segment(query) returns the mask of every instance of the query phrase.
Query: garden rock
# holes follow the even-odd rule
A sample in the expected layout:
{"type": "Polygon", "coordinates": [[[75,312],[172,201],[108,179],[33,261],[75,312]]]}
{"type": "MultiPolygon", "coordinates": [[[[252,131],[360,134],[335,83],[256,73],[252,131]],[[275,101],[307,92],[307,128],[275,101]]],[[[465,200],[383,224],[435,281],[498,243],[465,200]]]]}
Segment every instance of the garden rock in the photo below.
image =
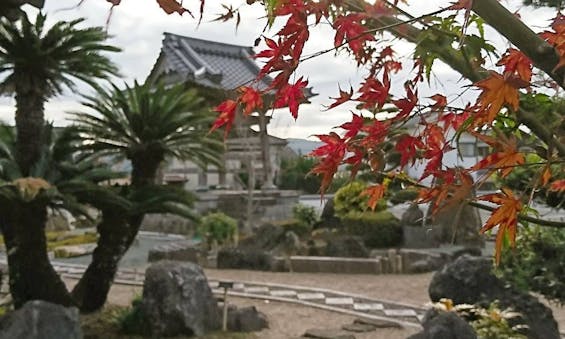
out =
{"type": "Polygon", "coordinates": [[[445,261],[438,257],[430,256],[428,258],[419,260],[412,263],[406,268],[407,273],[422,273],[435,271],[441,268],[445,263],[445,261]]]}
{"type": "Polygon", "coordinates": [[[423,211],[419,208],[418,204],[414,203],[412,203],[406,211],[402,214],[401,219],[401,225],[406,226],[412,226],[421,225],[424,217],[423,211]]]}
{"type": "Polygon", "coordinates": [[[325,252],[325,255],[331,257],[344,257],[365,258],[369,258],[369,252],[363,243],[363,241],[360,237],[350,236],[342,236],[328,239],[325,252]]]}
{"type": "Polygon", "coordinates": [[[347,324],[342,326],[342,329],[346,331],[352,332],[361,333],[371,332],[376,330],[376,327],[372,325],[356,323],[351,323],[353,324],[347,324]]]}
{"type": "Polygon", "coordinates": [[[336,218],[335,213],[334,200],[333,197],[326,201],[324,207],[320,216],[320,220],[314,228],[342,228],[341,220],[337,216],[336,218]]]}
{"type": "Polygon", "coordinates": [[[436,302],[443,298],[449,298],[456,304],[476,304],[486,309],[493,301],[498,301],[499,306],[503,309],[510,308],[522,315],[508,320],[511,325],[526,324],[528,328],[525,333],[530,339],[560,339],[557,324],[550,309],[539,301],[533,296],[508,286],[505,282],[497,278],[492,272],[492,263],[490,258],[465,256],[460,257],[452,263],[445,266],[442,270],[437,272],[433,277],[429,287],[429,294],[432,301],[436,302]]]}
{"type": "Polygon", "coordinates": [[[79,313],[77,308],[66,308],[60,305],[50,303],[45,301],[36,300],[27,302],[19,309],[9,313],[0,320],[0,339],[80,339],[83,337],[79,320],[79,313]]]}
{"type": "Polygon", "coordinates": [[[484,247],[484,241],[483,237],[479,232],[482,224],[478,209],[465,203],[462,205],[458,205],[448,208],[442,208],[433,213],[429,210],[427,215],[432,216],[432,238],[439,244],[445,244],[449,243],[457,245],[461,245],[471,247],[484,247]]]}
{"type": "Polygon", "coordinates": [[[152,335],[157,336],[193,335],[200,336],[221,327],[221,318],[216,299],[214,298],[202,269],[197,264],[174,261],[160,261],[153,264],[146,270],[141,309],[146,319],[152,335]]]}
{"type": "Polygon", "coordinates": [[[200,250],[194,246],[193,242],[187,241],[179,241],[175,242],[172,242],[156,246],[149,251],[148,256],[148,261],[153,262],[161,260],[173,260],[191,262],[195,263],[199,263],[199,259],[201,255],[200,250]]]}
{"type": "Polygon", "coordinates": [[[361,324],[373,326],[376,328],[402,328],[402,325],[396,322],[384,319],[374,319],[362,318],[358,318],[354,320],[355,325],[356,324],[361,324]]]}
{"type": "Polygon", "coordinates": [[[466,321],[459,317],[456,313],[452,312],[439,311],[434,309],[430,309],[426,313],[423,320],[423,331],[409,337],[408,339],[476,339],[477,336],[474,330],[466,321]]]}
{"type": "Polygon", "coordinates": [[[227,248],[223,248],[218,251],[217,258],[217,267],[220,269],[242,269],[261,270],[270,271],[272,268],[274,260],[272,255],[265,251],[259,249],[245,248],[237,247],[239,248],[229,247],[227,248]]]}
{"type": "Polygon", "coordinates": [[[310,329],[305,332],[306,333],[302,336],[306,338],[329,339],[355,339],[354,335],[346,333],[340,330],[324,329],[310,329]]]}
{"type": "Polygon", "coordinates": [[[239,245],[240,248],[245,248],[258,249],[270,251],[276,247],[284,240],[285,232],[284,228],[279,226],[268,223],[266,223],[257,228],[254,234],[244,239],[240,240],[239,245]]]}
{"type": "Polygon", "coordinates": [[[268,328],[269,326],[267,318],[264,314],[260,312],[253,306],[238,308],[230,308],[228,311],[228,328],[230,331],[241,332],[250,332],[259,331],[265,328],[268,328]]]}

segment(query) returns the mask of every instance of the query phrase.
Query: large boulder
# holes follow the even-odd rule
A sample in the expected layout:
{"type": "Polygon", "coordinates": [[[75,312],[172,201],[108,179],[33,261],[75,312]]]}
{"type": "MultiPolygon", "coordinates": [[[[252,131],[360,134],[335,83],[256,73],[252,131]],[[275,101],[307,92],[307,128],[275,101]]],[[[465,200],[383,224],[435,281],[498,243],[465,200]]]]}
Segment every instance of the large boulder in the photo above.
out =
{"type": "Polygon", "coordinates": [[[222,269],[242,269],[259,270],[270,271],[272,268],[274,260],[272,254],[263,250],[250,248],[239,248],[229,247],[227,248],[223,248],[218,251],[217,258],[217,268],[222,269]]]}
{"type": "Polygon", "coordinates": [[[264,314],[260,312],[253,306],[238,308],[229,308],[228,313],[227,326],[230,331],[241,332],[249,332],[260,331],[265,328],[268,328],[269,326],[267,318],[264,314]]]}
{"type": "Polygon", "coordinates": [[[463,255],[453,262],[445,266],[442,270],[437,272],[433,277],[429,287],[429,294],[432,301],[436,302],[443,298],[451,299],[456,304],[476,304],[486,309],[493,301],[497,301],[502,309],[511,308],[522,316],[508,320],[511,325],[524,324],[528,326],[525,333],[530,339],[560,339],[558,328],[551,310],[531,295],[518,290],[510,286],[502,280],[498,279],[492,272],[492,262],[488,258],[463,255]]]}
{"type": "Polygon", "coordinates": [[[368,249],[365,246],[362,239],[360,237],[352,236],[336,236],[327,240],[327,244],[325,250],[325,255],[332,257],[343,257],[364,258],[368,258],[370,253],[368,249]]]}
{"type": "Polygon", "coordinates": [[[219,308],[210,288],[201,267],[193,263],[173,261],[160,261],[153,264],[146,270],[141,309],[152,335],[158,337],[181,335],[193,335],[200,336],[221,327],[221,320],[219,308]]]}
{"type": "Polygon", "coordinates": [[[412,203],[409,207],[402,215],[400,221],[401,221],[401,225],[406,226],[421,226],[424,216],[423,212],[416,203],[412,203]]]}
{"type": "Polygon", "coordinates": [[[426,313],[423,320],[423,330],[420,332],[409,337],[408,339],[476,339],[477,336],[474,330],[466,321],[459,317],[456,313],[452,312],[439,311],[434,309],[430,309],[426,313]]]}
{"type": "Polygon", "coordinates": [[[79,320],[79,313],[77,308],[66,308],[60,305],[50,303],[45,301],[37,300],[27,302],[19,309],[9,313],[0,319],[0,339],[80,339],[83,337],[79,320]]]}

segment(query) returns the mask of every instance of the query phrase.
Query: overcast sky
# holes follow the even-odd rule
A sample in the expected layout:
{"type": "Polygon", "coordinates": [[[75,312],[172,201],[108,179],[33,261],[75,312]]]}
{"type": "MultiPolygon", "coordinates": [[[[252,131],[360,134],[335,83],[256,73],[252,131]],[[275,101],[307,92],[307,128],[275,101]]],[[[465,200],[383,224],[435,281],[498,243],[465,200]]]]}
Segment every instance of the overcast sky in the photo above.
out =
{"type": "MultiPolygon", "coordinates": [[[[242,6],[242,22],[236,33],[234,22],[222,23],[210,22],[221,10],[219,4],[239,1],[216,0],[206,2],[206,16],[199,28],[197,22],[188,15],[167,15],[159,9],[155,0],[123,0],[121,5],[114,8],[107,26],[112,38],[109,42],[122,48],[123,52],[111,55],[112,60],[119,65],[123,81],[144,80],[157,58],[164,32],[169,32],[193,37],[249,46],[261,35],[265,22],[261,17],[263,12],[259,4],[252,6],[242,6]]],[[[331,111],[323,111],[323,106],[333,102],[328,98],[337,96],[339,83],[344,88],[349,88],[349,84],[356,85],[365,73],[361,70],[357,70],[349,58],[329,53],[318,58],[312,59],[299,68],[299,75],[306,75],[314,92],[320,94],[313,98],[311,104],[301,105],[299,119],[295,122],[286,109],[274,112],[274,118],[269,128],[270,133],[280,137],[308,138],[315,134],[326,133],[333,127],[338,125],[350,118],[352,106],[339,107],[331,111]]],[[[85,0],[80,7],[69,9],[77,4],[79,0],[47,0],[44,10],[51,22],[55,20],[69,20],[81,17],[87,17],[86,25],[105,26],[110,13],[110,4],[102,0],[85,0]]],[[[448,68],[440,65],[436,70],[435,77],[441,81],[432,80],[431,88],[420,88],[420,94],[431,95],[440,91],[453,97],[461,93],[461,85],[469,84],[459,80],[459,76],[448,68]]],[[[80,97],[74,93],[66,93],[50,100],[46,106],[46,119],[53,120],[58,125],[65,125],[65,112],[82,109],[79,103],[80,97]]],[[[333,36],[326,26],[313,31],[305,50],[306,55],[332,46],[333,36]]],[[[546,26],[549,19],[556,15],[554,10],[523,8],[520,12],[525,21],[536,26],[546,26]]],[[[428,0],[426,1],[412,1],[409,11],[417,15],[431,11],[450,2],[441,0],[428,0]]],[[[13,123],[14,107],[14,99],[5,97],[0,99],[0,119],[13,123]]],[[[395,40],[393,46],[399,56],[410,57],[411,45],[395,40]]],[[[200,1],[187,0],[183,2],[197,15],[200,1]]],[[[393,83],[393,92],[398,95],[402,95],[402,78],[393,83]]],[[[471,91],[456,104],[463,104],[464,100],[470,100],[474,97],[471,91]]],[[[514,10],[518,8],[519,2],[512,1],[510,6],[514,10]]],[[[80,85],[79,91],[87,92],[88,88],[80,85]]],[[[28,13],[37,13],[29,8],[28,13]]],[[[498,45],[503,43],[497,40],[498,45]]]]}

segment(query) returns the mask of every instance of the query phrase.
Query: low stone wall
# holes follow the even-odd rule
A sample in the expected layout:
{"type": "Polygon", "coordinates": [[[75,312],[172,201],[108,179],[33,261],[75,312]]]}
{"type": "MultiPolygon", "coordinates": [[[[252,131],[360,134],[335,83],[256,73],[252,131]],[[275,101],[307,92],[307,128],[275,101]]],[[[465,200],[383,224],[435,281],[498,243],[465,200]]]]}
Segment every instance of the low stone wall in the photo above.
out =
{"type": "Polygon", "coordinates": [[[383,271],[382,261],[378,258],[355,258],[333,257],[301,256],[291,256],[290,259],[293,271],[298,272],[325,273],[365,274],[381,274],[383,271]]]}

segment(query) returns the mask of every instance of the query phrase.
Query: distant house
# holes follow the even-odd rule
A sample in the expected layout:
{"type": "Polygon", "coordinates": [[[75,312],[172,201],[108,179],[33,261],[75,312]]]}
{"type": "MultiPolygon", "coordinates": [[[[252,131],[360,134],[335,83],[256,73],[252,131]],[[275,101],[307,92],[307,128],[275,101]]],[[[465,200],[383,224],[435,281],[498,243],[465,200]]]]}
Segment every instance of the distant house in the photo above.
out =
{"type": "MultiPolygon", "coordinates": [[[[149,79],[161,78],[166,83],[185,83],[189,87],[199,88],[199,93],[205,97],[210,105],[216,105],[226,98],[233,97],[240,86],[252,84],[262,90],[267,89],[272,79],[266,76],[259,83],[254,82],[260,69],[252,57],[254,53],[252,47],[235,45],[193,38],[165,32],[160,54],[149,75],[149,79]]],[[[174,184],[190,189],[202,189],[211,187],[236,189],[242,187],[242,180],[252,174],[255,178],[258,186],[264,185],[271,186],[279,169],[282,154],[287,152],[285,140],[267,135],[267,126],[270,119],[264,112],[258,112],[251,117],[236,120],[236,124],[227,140],[226,151],[223,158],[224,168],[210,167],[203,171],[191,162],[171,159],[162,170],[162,179],[165,183],[174,184]],[[258,131],[251,129],[252,125],[259,125],[258,131]]]]}

